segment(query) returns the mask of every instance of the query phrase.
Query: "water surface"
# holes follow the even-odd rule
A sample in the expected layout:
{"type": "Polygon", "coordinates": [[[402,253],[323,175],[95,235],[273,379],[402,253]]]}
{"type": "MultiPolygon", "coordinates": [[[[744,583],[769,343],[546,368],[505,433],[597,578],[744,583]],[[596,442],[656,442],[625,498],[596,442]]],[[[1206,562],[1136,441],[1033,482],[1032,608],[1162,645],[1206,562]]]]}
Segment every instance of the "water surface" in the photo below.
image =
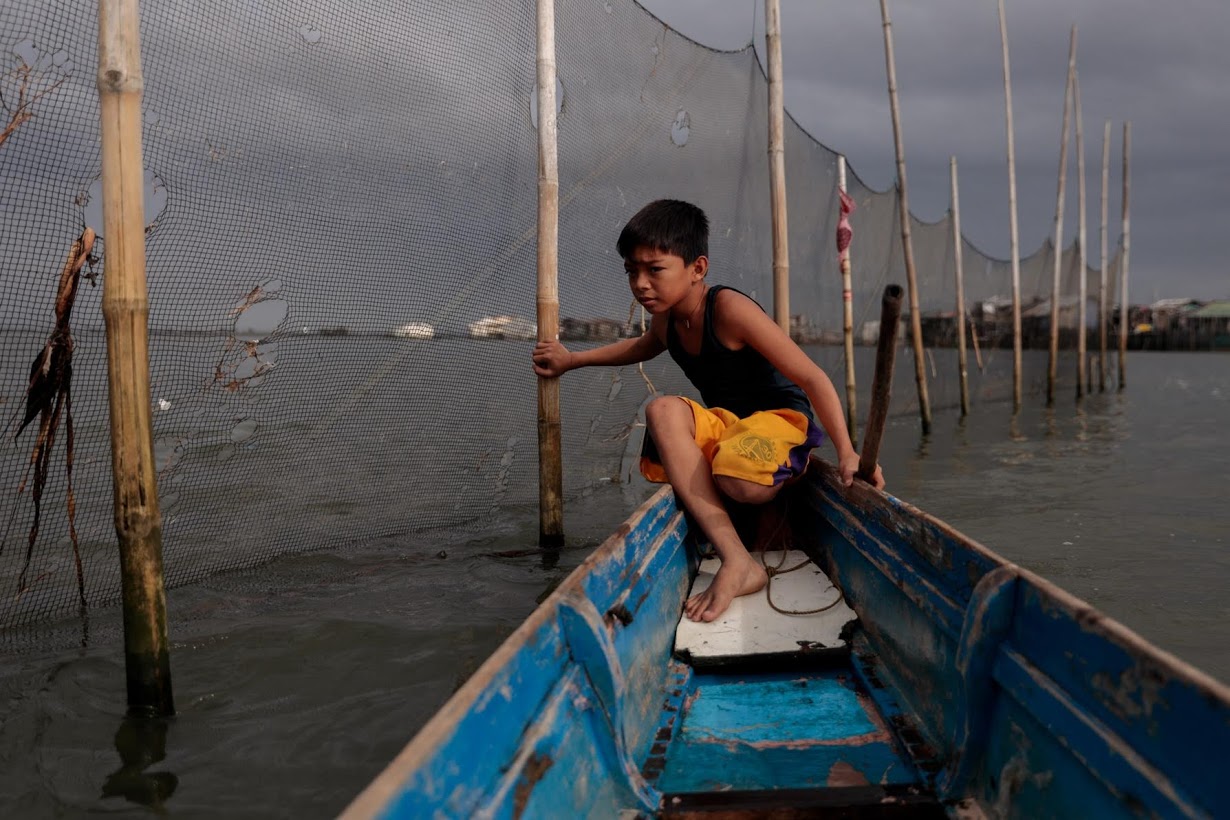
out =
{"type": "MultiPolygon", "coordinates": [[[[116,610],[96,610],[90,618],[88,648],[78,648],[83,625],[73,620],[26,629],[25,651],[6,656],[0,678],[0,792],[6,813],[16,817],[72,817],[95,812],[146,818],[149,804],[174,817],[332,816],[342,809],[517,624],[644,497],[647,487],[611,485],[568,503],[568,546],[554,566],[532,553],[538,521],[534,509],[516,508],[481,532],[456,530],[378,540],[353,549],[285,557],[251,571],[218,575],[171,592],[174,684],[179,715],[168,724],[124,722],[123,664],[116,610]]],[[[1223,428],[1230,415],[1230,355],[1136,354],[1129,359],[1129,390],[1093,395],[1078,406],[1067,396],[1051,411],[1035,395],[1014,420],[1006,403],[984,403],[964,422],[951,407],[937,409],[932,435],[922,440],[914,416],[895,416],[887,431],[881,458],[892,492],[949,522],[995,551],[1051,579],[1180,657],[1223,679],[1230,679],[1230,498],[1230,440],[1223,428]]]]}

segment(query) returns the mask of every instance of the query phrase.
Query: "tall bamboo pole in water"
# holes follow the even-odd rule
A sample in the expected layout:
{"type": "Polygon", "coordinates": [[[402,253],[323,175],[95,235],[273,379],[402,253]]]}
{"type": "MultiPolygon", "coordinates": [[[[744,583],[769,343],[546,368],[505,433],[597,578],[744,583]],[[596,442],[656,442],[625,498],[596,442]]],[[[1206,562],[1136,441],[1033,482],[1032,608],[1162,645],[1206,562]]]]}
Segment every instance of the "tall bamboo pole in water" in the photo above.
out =
{"type": "Polygon", "coordinates": [[[1010,244],[1012,283],[1013,345],[1013,412],[1019,412],[1022,402],[1022,350],[1021,327],[1020,262],[1014,131],[1009,50],[1004,5],[1004,0],[999,0],[998,9],[1001,40],[1006,116],[1010,225],[1010,244]]]}
{"type": "Polygon", "coordinates": [[[784,156],[784,104],[780,28],[780,0],[765,0],[766,28],[766,47],[768,62],[768,124],[773,255],[774,318],[787,335],[790,331],[788,230],[784,156]]]}
{"type": "Polygon", "coordinates": [[[1079,72],[1076,72],[1073,83],[1075,126],[1075,144],[1077,155],[1078,187],[1078,250],[1079,292],[1077,350],[1077,379],[1076,394],[1079,399],[1084,393],[1087,374],[1086,360],[1087,354],[1087,285],[1088,268],[1086,206],[1087,199],[1085,169],[1085,157],[1083,135],[1083,116],[1081,102],[1079,79],[1079,72]]]}
{"type": "Polygon", "coordinates": [[[1063,237],[1068,145],[1076,58],[1077,28],[1074,24],[1071,29],[1067,77],[1065,85],[1057,190],[1057,203],[1055,212],[1053,266],[1047,385],[1047,406],[1054,405],[1055,387],[1058,370],[1060,303],[1063,250],[1063,237]]]}
{"type": "Polygon", "coordinates": [[[957,334],[961,413],[963,417],[969,413],[969,401],[967,371],[967,356],[965,339],[966,329],[966,315],[963,279],[963,243],[960,225],[960,213],[957,158],[952,155],[950,163],[951,206],[956,288],[957,334]]]}
{"type": "Polygon", "coordinates": [[[1108,258],[1109,249],[1108,242],[1109,151],[1110,147],[1111,121],[1105,122],[1102,151],[1101,198],[1100,259],[1099,335],[1099,391],[1103,393],[1106,389],[1108,349],[1108,323],[1109,305],[1108,282],[1109,273],[1108,258]]]}
{"type": "MultiPolygon", "coordinates": [[[[538,0],[537,9],[538,210],[537,225],[537,328],[539,341],[557,339],[559,330],[558,271],[558,219],[559,197],[557,141],[554,0],[538,0]]],[[[555,548],[563,544],[562,461],[559,385],[558,378],[538,378],[538,425],[540,516],[540,547],[555,548]]]]}
{"type": "Polygon", "coordinates": [[[160,516],[152,433],[149,364],[148,314],[149,308],[145,266],[144,183],[141,136],[143,79],[140,61],[138,0],[99,0],[98,61],[97,85],[100,103],[103,203],[106,266],[103,301],[107,340],[115,524],[120,550],[127,691],[129,712],[166,716],[174,714],[167,631],[160,516]]]}
{"type": "MultiPolygon", "coordinates": [[[[857,407],[854,353],[851,262],[849,247],[850,238],[848,232],[843,249],[839,226],[838,244],[843,291],[843,334],[845,354],[846,407],[848,432],[852,442],[857,441],[857,424],[856,415],[857,407]]],[[[847,176],[846,159],[844,155],[838,155],[838,186],[841,196],[845,197],[847,193],[847,176]]],[[[845,202],[841,206],[842,219],[846,219],[845,202]]]]}
{"type": "Polygon", "coordinates": [[[924,359],[918,289],[911,234],[907,179],[897,87],[891,23],[886,0],[880,0],[880,5],[885,44],[886,70],[896,153],[896,165],[899,193],[898,200],[903,246],[903,253],[909,291],[912,344],[922,430],[924,434],[930,433],[931,417],[924,359]]]}
{"type": "Polygon", "coordinates": [[[1128,296],[1128,285],[1130,242],[1130,155],[1131,151],[1130,136],[1131,122],[1125,122],[1123,128],[1122,216],[1120,274],[1120,301],[1121,307],[1119,337],[1118,378],[1118,389],[1123,390],[1126,385],[1126,368],[1125,364],[1130,318],[1130,304],[1128,296]]]}

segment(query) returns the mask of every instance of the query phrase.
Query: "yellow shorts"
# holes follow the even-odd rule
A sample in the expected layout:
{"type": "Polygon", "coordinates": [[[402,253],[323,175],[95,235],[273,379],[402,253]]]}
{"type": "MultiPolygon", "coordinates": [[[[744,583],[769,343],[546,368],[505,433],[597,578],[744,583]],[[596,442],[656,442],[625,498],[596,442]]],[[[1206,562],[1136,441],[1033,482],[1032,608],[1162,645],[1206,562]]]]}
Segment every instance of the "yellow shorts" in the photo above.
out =
{"type": "MultiPolygon", "coordinates": [[[[706,408],[694,401],[681,397],[692,409],[695,429],[695,441],[711,465],[713,474],[738,478],[760,485],[775,486],[805,471],[810,450],[819,445],[823,439],[822,433],[807,415],[791,408],[757,412],[743,419],[722,408],[706,408]]],[[[664,469],[658,461],[657,449],[648,432],[640,461],[641,474],[650,482],[664,483],[668,480],[664,469]]]]}

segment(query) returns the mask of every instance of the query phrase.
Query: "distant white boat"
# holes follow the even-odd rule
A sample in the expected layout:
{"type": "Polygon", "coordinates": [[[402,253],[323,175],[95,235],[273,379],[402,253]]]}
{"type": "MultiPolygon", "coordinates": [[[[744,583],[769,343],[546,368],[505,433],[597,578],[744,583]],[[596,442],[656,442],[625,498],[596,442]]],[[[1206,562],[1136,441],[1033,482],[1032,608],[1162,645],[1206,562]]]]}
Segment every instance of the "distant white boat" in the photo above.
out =
{"type": "Polygon", "coordinates": [[[486,317],[470,324],[469,329],[470,336],[474,338],[511,339],[531,340],[537,337],[537,324],[519,317],[503,315],[502,316],[486,317]]]}
{"type": "Polygon", "coordinates": [[[408,323],[397,328],[393,331],[393,335],[400,338],[423,339],[430,339],[434,337],[435,333],[433,326],[426,323],[408,323]]]}

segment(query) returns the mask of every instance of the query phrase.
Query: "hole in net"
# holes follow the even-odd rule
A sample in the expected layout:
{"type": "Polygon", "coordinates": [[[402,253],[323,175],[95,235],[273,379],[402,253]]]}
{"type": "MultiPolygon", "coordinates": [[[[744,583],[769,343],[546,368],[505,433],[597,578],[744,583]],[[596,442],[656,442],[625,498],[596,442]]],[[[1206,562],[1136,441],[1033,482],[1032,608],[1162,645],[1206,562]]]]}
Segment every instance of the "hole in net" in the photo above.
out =
{"type": "Polygon", "coordinates": [[[35,45],[33,40],[28,38],[12,46],[11,52],[27,66],[34,67],[38,60],[39,52],[35,45]]]}
{"type": "Polygon", "coordinates": [[[237,422],[230,432],[231,441],[236,444],[241,444],[251,439],[258,427],[258,422],[250,416],[237,422]]]}
{"type": "Polygon", "coordinates": [[[681,147],[687,144],[690,134],[690,116],[686,110],[681,109],[677,113],[671,128],[671,139],[674,144],[681,147]]]}
{"type": "MultiPolygon", "coordinates": [[[[535,81],[530,97],[530,111],[531,123],[536,130],[538,126],[538,87],[535,81]]],[[[565,94],[565,90],[559,77],[557,75],[556,82],[556,99],[555,104],[557,119],[561,115],[565,94]]]]}
{"type": "Polygon", "coordinates": [[[305,24],[299,28],[299,32],[304,41],[310,44],[318,43],[322,39],[323,33],[310,24],[305,24]]]}
{"type": "MultiPolygon", "coordinates": [[[[144,171],[144,203],[145,225],[147,229],[151,227],[166,208],[168,200],[168,192],[162,180],[150,168],[144,171]]],[[[82,198],[77,201],[83,205],[83,221],[100,237],[104,237],[104,221],[102,187],[102,180],[100,178],[93,181],[82,198]]]]}
{"type": "Polygon", "coordinates": [[[159,436],[154,442],[154,453],[156,470],[161,475],[173,469],[182,459],[184,455],[185,437],[176,435],[159,436]]]}
{"type": "Polygon", "coordinates": [[[266,299],[247,306],[235,320],[233,335],[242,342],[258,342],[274,333],[286,319],[289,311],[289,303],[281,299],[266,299]]]}

